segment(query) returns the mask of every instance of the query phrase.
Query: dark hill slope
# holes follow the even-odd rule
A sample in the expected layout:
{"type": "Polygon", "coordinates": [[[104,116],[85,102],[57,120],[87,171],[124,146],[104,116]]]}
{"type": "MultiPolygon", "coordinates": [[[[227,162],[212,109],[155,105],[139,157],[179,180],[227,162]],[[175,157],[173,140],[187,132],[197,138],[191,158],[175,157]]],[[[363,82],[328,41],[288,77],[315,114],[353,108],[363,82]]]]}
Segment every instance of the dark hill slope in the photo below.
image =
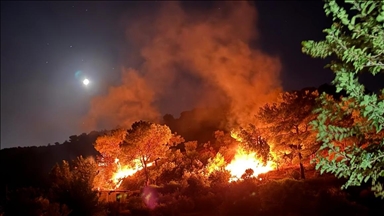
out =
{"type": "Polygon", "coordinates": [[[72,160],[81,155],[84,157],[93,156],[97,155],[97,151],[94,149],[93,144],[101,132],[92,132],[88,134],[84,133],[78,136],[75,135],[71,136],[69,140],[61,144],[57,143],[54,145],[35,147],[37,146],[29,147],[8,148],[0,150],[1,176],[2,174],[1,183],[1,187],[10,189],[20,187],[26,187],[30,186],[39,187],[43,187],[47,186],[48,178],[48,174],[54,165],[64,160],[72,160]]]}

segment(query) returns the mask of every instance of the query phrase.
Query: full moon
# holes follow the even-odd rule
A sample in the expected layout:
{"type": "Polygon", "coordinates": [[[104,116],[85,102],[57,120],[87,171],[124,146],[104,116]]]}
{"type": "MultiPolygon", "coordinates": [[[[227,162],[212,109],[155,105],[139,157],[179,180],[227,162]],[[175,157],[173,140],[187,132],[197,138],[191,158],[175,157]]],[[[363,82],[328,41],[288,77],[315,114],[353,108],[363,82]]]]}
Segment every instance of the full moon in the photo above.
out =
{"type": "Polygon", "coordinates": [[[87,86],[90,82],[88,79],[84,79],[83,82],[83,84],[87,86]]]}

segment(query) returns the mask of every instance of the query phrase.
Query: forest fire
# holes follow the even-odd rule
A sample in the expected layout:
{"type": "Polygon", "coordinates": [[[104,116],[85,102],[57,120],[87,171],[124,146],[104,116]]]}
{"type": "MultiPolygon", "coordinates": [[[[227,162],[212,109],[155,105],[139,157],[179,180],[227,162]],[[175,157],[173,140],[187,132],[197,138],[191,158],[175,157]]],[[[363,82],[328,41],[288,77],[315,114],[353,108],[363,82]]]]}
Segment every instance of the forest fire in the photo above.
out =
{"type": "MultiPolygon", "coordinates": [[[[116,188],[120,187],[121,183],[122,183],[123,179],[134,174],[142,169],[141,163],[139,159],[136,159],[131,162],[135,165],[131,166],[127,166],[129,165],[122,166],[120,163],[118,158],[115,159],[115,163],[117,166],[117,171],[113,173],[111,180],[115,184],[115,188],[116,188]]],[[[150,166],[153,164],[151,163],[150,163],[146,166],[150,166]]]]}
{"type": "Polygon", "coordinates": [[[122,181],[122,179],[135,173],[139,170],[140,170],[139,161],[134,161],[134,167],[122,166],[121,165],[118,158],[117,159],[116,157],[115,162],[117,166],[117,170],[113,175],[111,179],[116,186],[117,189],[120,185],[122,181]]]}
{"type": "MultiPolygon", "coordinates": [[[[132,161],[132,165],[121,165],[120,160],[116,157],[114,164],[115,163],[117,168],[116,171],[114,171],[112,175],[107,181],[111,183],[112,185],[108,186],[107,188],[112,189],[116,189],[119,188],[124,178],[134,175],[137,172],[143,169],[143,168],[139,159],[136,159],[132,161]]],[[[100,189],[101,188],[101,186],[97,184],[96,188],[100,189]]],[[[152,163],[148,163],[147,167],[148,166],[152,166],[152,163]]],[[[107,189],[104,187],[102,187],[102,188],[107,189]]]]}
{"type": "MultiPolygon", "coordinates": [[[[266,166],[257,158],[256,152],[250,151],[247,152],[240,144],[236,151],[236,153],[232,161],[225,167],[231,174],[230,182],[240,179],[247,169],[252,169],[254,173],[250,173],[250,177],[257,177],[260,173],[265,173],[274,169],[273,161],[267,161],[266,166]]],[[[243,143],[244,141],[240,134],[232,129],[231,133],[231,137],[240,143],[243,143]]]]}
{"type": "MultiPolygon", "coordinates": [[[[262,139],[259,135],[256,140],[255,138],[250,139],[248,134],[241,130],[239,131],[232,131],[231,136],[234,140],[229,141],[236,146],[235,152],[229,151],[232,153],[224,152],[218,152],[214,158],[209,158],[208,163],[203,170],[207,171],[208,176],[215,171],[222,171],[226,170],[231,176],[228,181],[231,182],[250,177],[258,177],[259,174],[268,172],[274,169],[274,163],[271,161],[265,161],[262,159],[266,157],[265,152],[261,151],[257,151],[258,149],[247,148],[248,143],[250,142],[262,148],[262,139]],[[232,157],[231,161],[226,161],[224,155],[232,157]],[[235,139],[238,142],[234,142],[235,139]]],[[[113,190],[119,188],[125,178],[135,175],[137,172],[143,169],[143,161],[137,158],[127,163],[121,163],[117,156],[114,161],[107,163],[103,160],[99,163],[100,171],[98,174],[94,184],[96,188],[100,189],[101,188],[108,190],[113,190]]],[[[98,148],[102,149],[103,145],[110,146],[110,142],[105,141],[111,138],[107,137],[102,137],[97,141],[98,145],[98,148]]],[[[148,160],[146,162],[148,168],[154,164],[148,160]]],[[[139,155],[133,152],[134,155],[138,156],[139,155]]],[[[188,154],[188,150],[186,149],[187,152],[184,154],[188,154]]],[[[145,159],[146,156],[141,156],[145,159]]],[[[267,155],[269,152],[269,147],[268,149],[267,155]]],[[[188,144],[188,148],[191,148],[188,144]]]]}
{"type": "Polygon", "coordinates": [[[259,174],[268,172],[269,171],[273,170],[273,164],[269,160],[265,166],[258,160],[255,152],[246,152],[243,148],[239,146],[237,150],[233,160],[224,168],[229,171],[231,174],[230,182],[240,179],[247,169],[251,169],[253,170],[252,177],[257,177],[259,174]]]}

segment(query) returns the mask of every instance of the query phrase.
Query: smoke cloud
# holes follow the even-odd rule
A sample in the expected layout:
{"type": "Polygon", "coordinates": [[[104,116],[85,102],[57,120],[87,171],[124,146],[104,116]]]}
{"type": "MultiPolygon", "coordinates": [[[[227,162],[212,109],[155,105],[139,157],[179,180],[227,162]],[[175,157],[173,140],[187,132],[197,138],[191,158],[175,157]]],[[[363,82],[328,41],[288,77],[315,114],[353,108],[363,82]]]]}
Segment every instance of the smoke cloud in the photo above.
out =
{"type": "Polygon", "coordinates": [[[130,69],[122,71],[122,85],[115,87],[111,87],[107,95],[97,97],[92,100],[90,110],[86,118],[88,126],[98,129],[120,125],[129,126],[133,121],[145,119],[154,121],[166,113],[179,112],[198,106],[224,106],[228,108],[228,119],[233,125],[249,121],[255,114],[259,106],[274,99],[281,90],[279,75],[281,65],[278,58],[270,56],[258,49],[252,49],[250,45],[258,36],[256,30],[256,10],[249,2],[220,2],[220,6],[203,12],[184,10],[181,4],[172,1],[163,3],[161,9],[151,16],[147,16],[128,22],[126,34],[129,41],[138,48],[138,52],[131,52],[131,55],[138,55],[142,58],[136,62],[137,70],[130,69]]]}
{"type": "Polygon", "coordinates": [[[114,87],[110,87],[107,95],[96,97],[91,101],[91,108],[85,120],[85,125],[94,129],[111,129],[117,126],[126,126],[139,119],[148,120],[155,120],[159,117],[156,109],[152,105],[154,98],[154,92],[149,87],[144,79],[138,75],[138,72],[132,69],[124,70],[123,68],[122,73],[122,81],[121,85],[114,87]]]}

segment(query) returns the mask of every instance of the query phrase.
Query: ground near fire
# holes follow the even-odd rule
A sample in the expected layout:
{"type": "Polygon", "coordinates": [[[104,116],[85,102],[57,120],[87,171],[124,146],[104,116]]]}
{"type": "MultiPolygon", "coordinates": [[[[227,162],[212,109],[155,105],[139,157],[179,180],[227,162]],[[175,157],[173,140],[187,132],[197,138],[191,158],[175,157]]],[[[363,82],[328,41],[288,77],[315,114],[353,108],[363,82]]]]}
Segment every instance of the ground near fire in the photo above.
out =
{"type": "Polygon", "coordinates": [[[246,2],[225,4],[222,12],[209,16],[195,12],[200,17],[194,18],[175,3],[167,3],[154,20],[139,20],[128,33],[140,48],[144,63],[136,69],[122,69],[121,83],[112,87],[103,95],[94,97],[84,119],[85,127],[95,129],[91,132],[70,136],[68,141],[46,146],[2,149],[0,153],[1,173],[1,215],[72,215],[86,216],[123,215],[219,215],[384,215],[384,90],[371,90],[359,82],[359,73],[382,74],[384,70],[384,2],[345,1],[353,4],[354,16],[349,20],[346,11],[333,1],[326,1],[324,10],[337,21],[326,31],[327,35],[324,41],[303,41],[302,52],[316,58],[333,58],[329,66],[335,73],[334,83],[291,91],[283,91],[279,79],[281,64],[278,59],[249,46],[256,34],[250,30],[256,17],[256,10],[246,2]],[[180,70],[202,83],[193,104],[198,108],[182,112],[176,119],[171,113],[160,117],[161,107],[158,101],[175,91],[192,91],[194,86],[189,86],[179,75],[180,70]],[[157,28],[146,29],[152,21],[157,28]]]}

